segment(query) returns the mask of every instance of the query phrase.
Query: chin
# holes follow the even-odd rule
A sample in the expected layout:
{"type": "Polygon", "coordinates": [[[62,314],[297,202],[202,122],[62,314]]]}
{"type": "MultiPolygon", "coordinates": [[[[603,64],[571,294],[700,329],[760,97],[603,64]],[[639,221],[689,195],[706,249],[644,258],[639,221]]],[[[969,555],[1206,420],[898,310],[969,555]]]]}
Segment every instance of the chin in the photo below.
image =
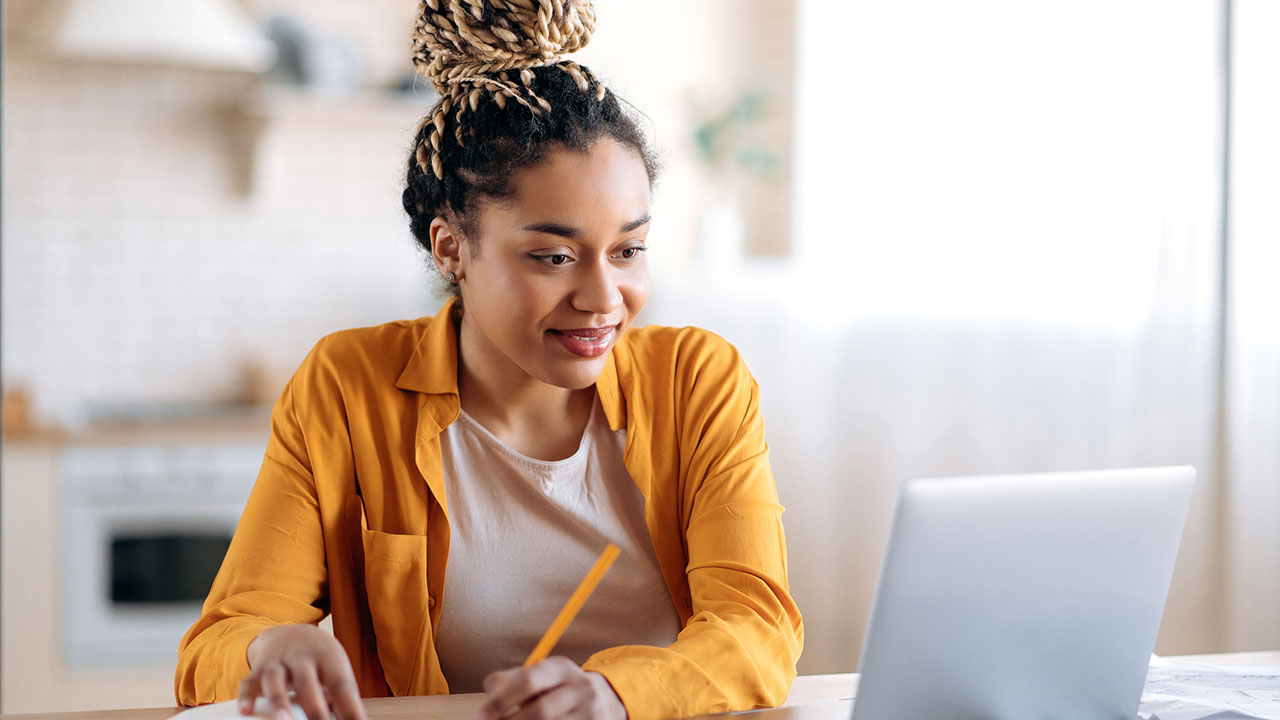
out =
{"type": "Polygon", "coordinates": [[[577,367],[567,367],[553,368],[545,375],[545,381],[552,385],[571,390],[578,390],[588,388],[595,384],[605,367],[608,355],[588,361],[580,361],[573,364],[577,367]]]}

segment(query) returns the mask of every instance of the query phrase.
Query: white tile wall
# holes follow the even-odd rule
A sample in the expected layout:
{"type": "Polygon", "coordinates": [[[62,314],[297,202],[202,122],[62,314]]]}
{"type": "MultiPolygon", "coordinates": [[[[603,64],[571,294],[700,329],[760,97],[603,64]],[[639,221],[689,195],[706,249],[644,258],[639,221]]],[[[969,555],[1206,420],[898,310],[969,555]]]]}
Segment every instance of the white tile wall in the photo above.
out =
{"type": "MultiPolygon", "coordinates": [[[[123,65],[94,67],[34,55],[14,42],[4,61],[3,381],[27,386],[43,419],[74,423],[90,402],[215,399],[237,393],[241,360],[261,361],[281,384],[316,338],[334,329],[429,313],[437,307],[399,205],[401,177],[412,129],[429,101],[406,107],[392,103],[253,94],[247,76],[123,65]],[[255,151],[244,129],[260,123],[255,151]]],[[[792,0],[710,0],[690,6],[685,0],[598,1],[599,22],[591,44],[578,56],[639,108],[666,167],[654,195],[650,264],[656,273],[686,265],[695,257],[706,204],[729,193],[745,208],[748,251],[775,255],[790,247],[789,151],[792,56],[792,0]],[[778,105],[766,128],[783,155],[785,172],[770,181],[709,176],[693,153],[694,98],[718,108],[743,92],[765,90],[778,105]]],[[[408,68],[408,35],[417,4],[403,0],[247,0],[257,14],[284,10],[303,15],[319,29],[355,37],[366,56],[369,83],[385,84],[408,68]]],[[[7,0],[5,31],[17,41],[32,33],[46,0],[7,0]]]]}
{"type": "Polygon", "coordinates": [[[334,329],[426,314],[437,306],[399,204],[400,179],[414,122],[426,106],[383,100],[315,100],[284,94],[265,104],[256,149],[241,136],[245,107],[256,106],[253,81],[241,75],[128,66],[90,67],[47,59],[7,58],[4,65],[3,380],[28,387],[42,419],[71,424],[84,417],[88,402],[215,400],[237,393],[242,361],[260,362],[282,382],[317,338],[334,329]]]}

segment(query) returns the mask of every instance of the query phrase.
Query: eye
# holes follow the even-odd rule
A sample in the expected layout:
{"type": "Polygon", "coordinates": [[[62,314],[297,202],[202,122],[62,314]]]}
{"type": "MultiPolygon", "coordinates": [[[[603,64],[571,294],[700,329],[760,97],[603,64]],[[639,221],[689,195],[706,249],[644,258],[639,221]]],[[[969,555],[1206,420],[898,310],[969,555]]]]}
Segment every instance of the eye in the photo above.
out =
{"type": "Polygon", "coordinates": [[[536,260],[550,266],[561,266],[566,264],[571,261],[570,255],[562,254],[546,254],[542,255],[533,254],[529,255],[536,260]]]}
{"type": "Polygon", "coordinates": [[[633,246],[624,249],[620,252],[620,256],[625,260],[632,261],[638,259],[641,253],[648,249],[644,246],[633,246]]]}

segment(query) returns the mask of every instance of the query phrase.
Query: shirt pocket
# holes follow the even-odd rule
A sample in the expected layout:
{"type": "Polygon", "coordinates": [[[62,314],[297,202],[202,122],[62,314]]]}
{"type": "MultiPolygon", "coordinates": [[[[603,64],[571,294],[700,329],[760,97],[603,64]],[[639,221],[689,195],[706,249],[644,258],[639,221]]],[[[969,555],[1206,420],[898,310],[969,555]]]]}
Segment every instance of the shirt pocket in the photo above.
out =
{"type": "Polygon", "coordinates": [[[431,602],[427,582],[427,539],[425,535],[394,534],[369,529],[362,502],[358,496],[351,496],[359,512],[364,584],[375,637],[377,655],[389,688],[395,696],[420,694],[426,686],[426,680],[418,677],[427,650],[424,646],[431,602]]]}

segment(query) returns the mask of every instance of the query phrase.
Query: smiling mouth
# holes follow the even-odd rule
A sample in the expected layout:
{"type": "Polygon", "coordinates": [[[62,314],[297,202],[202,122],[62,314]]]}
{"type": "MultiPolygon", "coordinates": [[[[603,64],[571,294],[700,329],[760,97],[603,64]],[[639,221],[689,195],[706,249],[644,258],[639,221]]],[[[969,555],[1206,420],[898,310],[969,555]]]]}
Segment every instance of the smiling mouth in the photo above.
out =
{"type": "Polygon", "coordinates": [[[548,331],[570,352],[580,357],[587,358],[594,358],[603,355],[616,335],[617,325],[600,328],[583,328],[563,330],[552,329],[548,331]]]}

